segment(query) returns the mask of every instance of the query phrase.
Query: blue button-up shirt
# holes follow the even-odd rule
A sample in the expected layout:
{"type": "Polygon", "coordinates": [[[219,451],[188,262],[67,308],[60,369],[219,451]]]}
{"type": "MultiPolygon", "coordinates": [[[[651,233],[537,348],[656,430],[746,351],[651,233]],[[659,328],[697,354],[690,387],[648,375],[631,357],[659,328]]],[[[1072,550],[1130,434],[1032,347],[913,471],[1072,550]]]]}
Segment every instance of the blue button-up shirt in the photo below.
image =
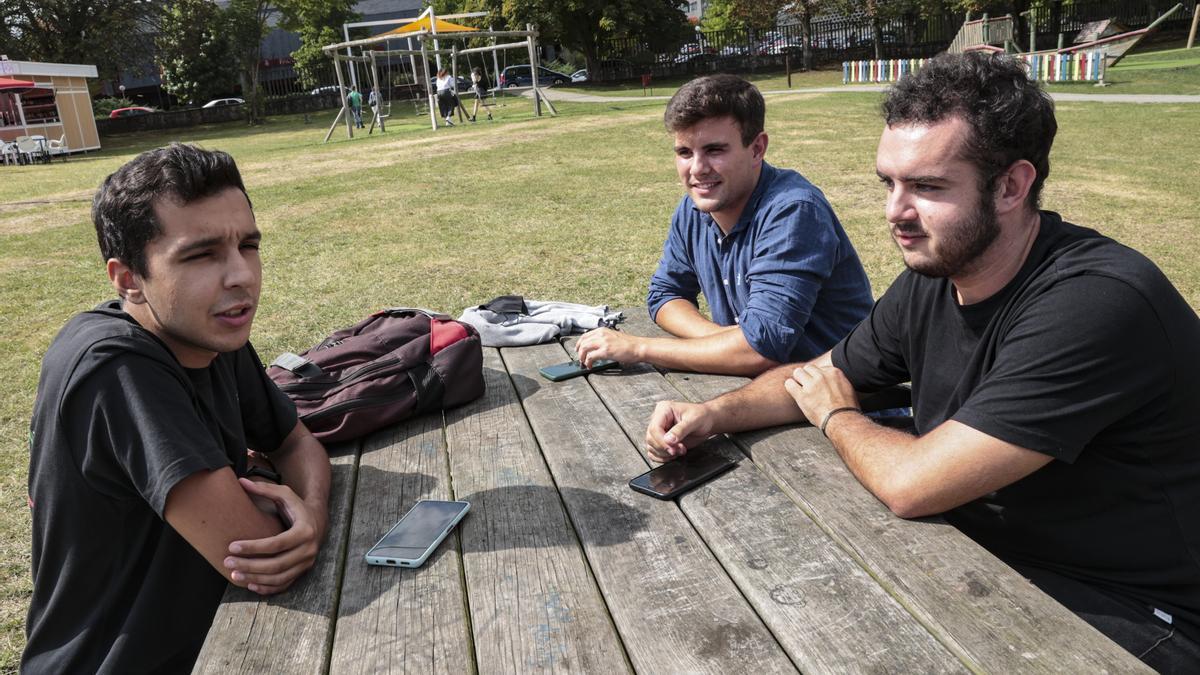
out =
{"type": "Polygon", "coordinates": [[[808,360],[829,350],[868,314],[873,302],[868,279],[854,248],[822,192],[795,171],[775,168],[764,162],[758,182],[735,227],[726,237],[710,214],[700,212],[686,195],[674,213],[658,269],[651,278],[647,302],[652,319],[664,304],[679,297],[696,304],[699,291],[704,293],[715,323],[728,326],[738,324],[751,347],[762,356],[781,363],[808,360]]]}

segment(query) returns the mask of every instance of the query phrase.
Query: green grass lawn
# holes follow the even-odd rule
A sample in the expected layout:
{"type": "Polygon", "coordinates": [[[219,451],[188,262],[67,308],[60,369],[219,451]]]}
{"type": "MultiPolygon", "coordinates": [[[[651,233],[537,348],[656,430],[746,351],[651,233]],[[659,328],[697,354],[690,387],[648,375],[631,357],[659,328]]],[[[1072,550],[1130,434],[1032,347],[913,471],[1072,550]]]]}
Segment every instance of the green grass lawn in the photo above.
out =
{"type": "MultiPolygon", "coordinates": [[[[266,360],[284,350],[301,351],[328,333],[386,305],[423,306],[453,313],[501,294],[612,305],[640,305],[659,254],[670,214],[680,196],[659,101],[559,105],[560,117],[535,119],[525,100],[506,99],[494,123],[467,124],[432,133],[425,120],[394,106],[389,133],[347,140],[340,127],[329,145],[320,142],[332,117],[328,112],[306,125],[300,117],[275,118],[258,129],[228,124],[104,139],[103,151],[46,166],[0,168],[0,311],[9,336],[0,343],[0,369],[8,381],[0,399],[0,671],[13,670],[22,645],[29,580],[29,518],[26,504],[27,430],[42,353],[68,317],[114,295],[106,281],[89,217],[90,198],[101,179],[138,152],[178,139],[228,151],[239,161],[262,230],[265,284],[252,340],[266,360]]],[[[1143,251],[1158,263],[1195,308],[1200,300],[1200,135],[1195,131],[1200,106],[1068,103],[1058,106],[1060,128],[1044,205],[1143,251]]],[[[825,190],[860,253],[878,296],[902,267],[882,220],[884,192],[872,170],[879,131],[878,93],[780,95],[768,100],[769,162],[799,170],[825,190]]]]}
{"type": "MultiPolygon", "coordinates": [[[[1101,88],[1090,82],[1066,83],[1055,83],[1048,86],[1048,91],[1099,94],[1200,94],[1200,47],[1189,50],[1181,48],[1162,51],[1130,54],[1109,71],[1106,80],[1108,86],[1101,88]]],[[[834,86],[852,88],[859,85],[843,85],[841,65],[827,65],[810,72],[793,72],[790,89],[798,89],[834,86]]],[[[575,91],[604,96],[636,96],[644,93],[639,81],[609,84],[589,83],[570,86],[575,91]]],[[[763,91],[776,91],[789,89],[786,73],[776,70],[766,72],[747,74],[746,78],[753,82],[763,91]]],[[[670,95],[689,78],[683,77],[653,79],[653,95],[670,95]]]]}

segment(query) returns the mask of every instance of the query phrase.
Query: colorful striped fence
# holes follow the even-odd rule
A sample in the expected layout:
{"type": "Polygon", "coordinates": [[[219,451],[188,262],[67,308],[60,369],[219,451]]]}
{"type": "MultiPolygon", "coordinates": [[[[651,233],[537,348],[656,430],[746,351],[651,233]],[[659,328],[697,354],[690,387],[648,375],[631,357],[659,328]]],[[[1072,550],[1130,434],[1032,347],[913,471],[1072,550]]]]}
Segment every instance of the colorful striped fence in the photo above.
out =
{"type": "Polygon", "coordinates": [[[925,63],[926,59],[894,59],[890,60],[870,60],[843,62],[843,83],[895,82],[908,73],[917,71],[925,63]]]}
{"type": "MultiPolygon", "coordinates": [[[[1105,74],[1105,51],[1100,49],[1061,53],[1015,54],[1029,65],[1031,76],[1036,80],[1050,82],[1077,81],[1102,81],[1105,74]]],[[[927,59],[892,59],[888,60],[867,60],[843,62],[843,84],[864,83],[895,82],[908,73],[919,70],[927,59]]]]}
{"type": "Polygon", "coordinates": [[[1047,53],[1019,54],[1018,56],[1029,65],[1032,76],[1037,80],[1049,82],[1080,81],[1099,81],[1104,79],[1106,67],[1105,62],[1105,49],[1095,49],[1064,53],[1047,53]]]}

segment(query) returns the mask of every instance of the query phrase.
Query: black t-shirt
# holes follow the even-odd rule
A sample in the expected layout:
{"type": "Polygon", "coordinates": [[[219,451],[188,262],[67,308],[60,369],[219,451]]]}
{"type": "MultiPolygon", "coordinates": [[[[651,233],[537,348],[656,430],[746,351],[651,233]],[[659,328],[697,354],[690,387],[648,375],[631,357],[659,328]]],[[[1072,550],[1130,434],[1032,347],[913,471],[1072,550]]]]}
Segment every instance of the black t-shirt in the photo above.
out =
{"type": "Polygon", "coordinates": [[[34,590],[26,625],[27,643],[22,659],[22,672],[171,672],[191,670],[227,583],[162,517],[168,494],[179,481],[195,472],[231,466],[240,475],[246,468],[246,447],[268,452],[278,448],[297,421],[294,405],[272,384],[251,345],[216,357],[207,369],[184,369],[161,341],[140,326],[114,301],[74,317],[55,338],[44,358],[31,427],[29,485],[32,514],[32,553],[34,590]]]}
{"type": "Polygon", "coordinates": [[[924,434],[950,418],[999,439],[1049,455],[1057,460],[1019,481],[945,514],[948,520],[1005,561],[1052,570],[1168,613],[1192,636],[1200,635],[1200,388],[1200,319],[1160,270],[1144,256],[1093,231],[1064,223],[1056,213],[1042,212],[1040,231],[1025,264],[1011,283],[984,302],[960,307],[949,279],[931,279],[905,270],[878,302],[867,319],[833,350],[833,361],[859,390],[867,391],[912,380],[916,430],[924,434]]]}

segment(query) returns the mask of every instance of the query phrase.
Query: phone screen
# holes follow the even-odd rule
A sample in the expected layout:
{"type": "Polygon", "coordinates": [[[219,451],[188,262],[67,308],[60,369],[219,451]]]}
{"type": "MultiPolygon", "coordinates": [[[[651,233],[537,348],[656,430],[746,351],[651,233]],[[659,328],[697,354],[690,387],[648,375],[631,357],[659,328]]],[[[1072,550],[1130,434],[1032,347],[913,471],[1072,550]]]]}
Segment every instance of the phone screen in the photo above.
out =
{"type": "Polygon", "coordinates": [[[737,462],[715,453],[689,454],[679,459],[666,463],[631,480],[630,485],[633,489],[662,499],[672,498],[737,465],[737,462]]]}
{"type": "Polygon", "coordinates": [[[469,507],[467,502],[421,500],[368,552],[367,556],[400,560],[416,560],[421,558],[429,548],[439,542],[449,530],[465,513],[469,507]]]}

